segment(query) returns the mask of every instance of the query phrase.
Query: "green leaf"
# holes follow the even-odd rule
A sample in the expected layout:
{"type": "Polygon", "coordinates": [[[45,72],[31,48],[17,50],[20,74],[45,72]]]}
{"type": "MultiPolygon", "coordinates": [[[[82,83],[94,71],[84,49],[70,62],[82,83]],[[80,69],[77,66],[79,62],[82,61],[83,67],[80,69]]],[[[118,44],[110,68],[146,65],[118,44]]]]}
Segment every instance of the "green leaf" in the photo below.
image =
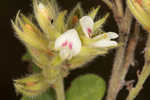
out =
{"type": "Polygon", "coordinates": [[[66,96],[67,100],[101,100],[103,98],[106,88],[106,86],[104,80],[100,77],[93,74],[86,74],[88,75],[84,75],[79,77],[73,81],[71,86],[67,92],[66,96]]]}
{"type": "Polygon", "coordinates": [[[25,61],[31,61],[30,63],[32,68],[32,71],[35,72],[40,72],[41,70],[38,66],[33,63],[32,63],[32,58],[29,52],[27,52],[22,56],[22,60],[25,61]]]}
{"type": "Polygon", "coordinates": [[[38,66],[33,63],[32,62],[32,58],[29,52],[27,52],[23,55],[22,60],[25,61],[30,61],[31,67],[33,72],[40,72],[41,70],[38,66]]]}
{"type": "Polygon", "coordinates": [[[25,61],[30,61],[32,59],[31,55],[27,52],[23,55],[22,60],[25,61]]]}
{"type": "Polygon", "coordinates": [[[20,99],[23,100],[56,100],[55,97],[56,99],[55,94],[55,93],[53,89],[52,88],[50,89],[46,92],[40,95],[35,97],[30,97],[24,96],[20,99]]]}
{"type": "Polygon", "coordinates": [[[33,64],[31,64],[32,68],[32,71],[35,72],[40,72],[41,70],[37,65],[33,64]]]}

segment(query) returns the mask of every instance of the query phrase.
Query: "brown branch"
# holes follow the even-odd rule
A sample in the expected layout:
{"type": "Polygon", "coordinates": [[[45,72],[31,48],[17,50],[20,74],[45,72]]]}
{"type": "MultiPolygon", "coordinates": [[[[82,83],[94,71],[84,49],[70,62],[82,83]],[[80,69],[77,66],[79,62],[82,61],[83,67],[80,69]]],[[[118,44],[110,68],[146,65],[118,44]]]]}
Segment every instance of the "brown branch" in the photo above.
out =
{"type": "Polygon", "coordinates": [[[124,14],[123,9],[123,5],[122,0],[114,0],[116,5],[116,8],[118,16],[122,17],[124,14]]]}
{"type": "Polygon", "coordinates": [[[117,96],[118,92],[119,92],[123,85],[122,83],[123,83],[121,79],[120,73],[120,69],[121,69],[124,63],[125,59],[125,52],[127,44],[129,34],[130,30],[131,23],[132,21],[132,17],[128,9],[127,8],[125,13],[124,16],[122,16],[116,17],[118,16],[118,12],[115,12],[118,10],[115,10],[113,11],[115,19],[119,28],[119,33],[120,35],[119,42],[125,44],[117,50],[115,59],[112,71],[112,75],[109,83],[108,93],[106,99],[107,100],[115,100],[117,96]],[[119,17],[119,21],[118,19],[119,17]]]}
{"type": "Polygon", "coordinates": [[[129,94],[126,100],[133,100],[139,93],[143,87],[143,85],[148,77],[149,77],[150,73],[150,33],[147,41],[146,49],[147,49],[145,52],[145,64],[141,73],[138,77],[138,82],[135,87],[130,90],[129,93],[129,94]]]}
{"type": "Polygon", "coordinates": [[[121,71],[121,80],[124,80],[130,66],[130,65],[134,63],[134,57],[135,51],[139,36],[140,30],[140,28],[138,22],[136,22],[134,31],[130,40],[129,41],[128,47],[126,51],[126,54],[124,64],[121,71]]]}

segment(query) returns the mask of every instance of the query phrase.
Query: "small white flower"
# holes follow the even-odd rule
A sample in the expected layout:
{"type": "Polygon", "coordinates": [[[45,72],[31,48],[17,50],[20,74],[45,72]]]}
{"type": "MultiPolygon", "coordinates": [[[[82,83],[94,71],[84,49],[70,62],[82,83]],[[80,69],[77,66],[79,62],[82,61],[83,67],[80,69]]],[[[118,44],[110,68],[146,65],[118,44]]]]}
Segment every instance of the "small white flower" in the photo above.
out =
{"type": "Polygon", "coordinates": [[[71,29],[65,32],[59,37],[56,39],[55,44],[55,49],[60,51],[60,53],[59,53],[61,58],[64,59],[71,59],[71,58],[79,53],[81,48],[81,42],[77,32],[75,29],[71,29]]]}
{"type": "Polygon", "coordinates": [[[118,38],[118,34],[117,34],[113,32],[109,32],[102,34],[95,37],[94,39],[96,39],[102,37],[104,38],[92,44],[92,46],[97,47],[109,47],[116,46],[119,44],[115,41],[114,41],[110,39],[114,39],[118,38]]]}
{"type": "Polygon", "coordinates": [[[88,16],[86,16],[82,17],[79,21],[79,22],[82,28],[84,33],[85,33],[85,37],[86,35],[89,39],[91,37],[93,29],[94,23],[92,18],[88,16]]]}
{"type": "Polygon", "coordinates": [[[107,47],[111,47],[116,46],[119,44],[115,41],[111,40],[112,39],[116,39],[118,36],[119,35],[113,32],[110,32],[106,33],[99,35],[93,39],[103,37],[102,39],[92,44],[92,46],[97,47],[101,47],[102,48],[107,47]]]}
{"type": "MultiPolygon", "coordinates": [[[[110,40],[113,39],[114,39],[118,37],[118,34],[117,34],[113,32],[106,32],[108,33],[101,34],[93,38],[94,39],[98,39],[96,38],[104,37],[102,39],[92,44],[92,46],[97,47],[107,47],[116,46],[119,44],[115,41],[110,40]]],[[[91,38],[91,37],[93,33],[94,22],[92,18],[89,16],[83,16],[80,20],[80,24],[82,28],[83,32],[84,32],[86,37],[91,38]]]]}

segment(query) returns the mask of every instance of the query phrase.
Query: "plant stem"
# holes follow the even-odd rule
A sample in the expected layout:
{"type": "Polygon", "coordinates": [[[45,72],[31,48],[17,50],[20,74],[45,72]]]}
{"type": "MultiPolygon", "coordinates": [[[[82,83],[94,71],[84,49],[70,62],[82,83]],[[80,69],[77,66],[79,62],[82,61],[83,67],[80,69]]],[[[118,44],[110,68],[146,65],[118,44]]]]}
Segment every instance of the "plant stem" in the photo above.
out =
{"type": "Polygon", "coordinates": [[[64,83],[63,78],[60,74],[57,80],[54,84],[54,87],[56,92],[57,100],[65,100],[65,96],[64,87],[64,83]]]}
{"type": "MultiPolygon", "coordinates": [[[[118,13],[120,12],[113,11],[115,19],[119,28],[119,42],[125,44],[121,47],[117,49],[119,50],[117,50],[115,59],[112,71],[112,75],[109,83],[108,93],[106,99],[107,100],[115,100],[117,96],[117,95],[122,87],[123,85],[124,80],[121,79],[122,76],[120,76],[121,72],[121,70],[123,66],[125,59],[125,53],[127,45],[128,38],[131,26],[132,18],[132,17],[128,9],[126,9],[126,11],[124,15],[125,16],[120,16],[121,12],[119,15],[118,13]]],[[[129,69],[124,69],[127,70],[129,69]]]]}
{"type": "Polygon", "coordinates": [[[143,87],[143,85],[146,80],[150,74],[150,31],[148,35],[149,35],[147,42],[146,48],[147,50],[145,52],[145,64],[141,73],[138,77],[138,82],[135,87],[130,90],[129,93],[129,94],[126,100],[134,100],[134,99],[139,93],[143,87]]]}
{"type": "Polygon", "coordinates": [[[132,35],[131,39],[129,41],[128,46],[126,52],[125,60],[121,71],[121,80],[124,80],[130,66],[130,65],[134,63],[134,56],[135,52],[134,54],[136,47],[139,37],[140,29],[138,22],[136,22],[134,32],[130,35],[132,35]]]}

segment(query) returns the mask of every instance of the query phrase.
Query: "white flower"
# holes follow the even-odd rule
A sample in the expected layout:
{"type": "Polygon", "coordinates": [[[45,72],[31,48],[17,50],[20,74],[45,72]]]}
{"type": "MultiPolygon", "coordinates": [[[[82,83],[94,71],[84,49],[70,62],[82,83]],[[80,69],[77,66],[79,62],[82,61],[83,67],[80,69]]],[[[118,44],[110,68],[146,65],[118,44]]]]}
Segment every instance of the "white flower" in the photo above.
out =
{"type": "MultiPolygon", "coordinates": [[[[113,32],[109,32],[107,33],[101,34],[93,38],[94,39],[98,39],[96,38],[104,37],[102,39],[97,41],[98,42],[93,43],[92,46],[97,47],[109,47],[116,46],[119,44],[115,41],[110,40],[113,39],[114,39],[118,37],[118,34],[117,34],[113,32]]],[[[93,31],[94,23],[93,19],[89,16],[83,16],[79,21],[83,31],[84,32],[86,37],[91,38],[92,34],[94,34],[93,31]]]]}
{"type": "MultiPolygon", "coordinates": [[[[113,39],[114,39],[118,37],[118,35],[116,33],[112,32],[107,32],[109,33],[105,33],[97,36],[101,37],[105,37],[104,38],[92,44],[94,47],[109,47],[116,46],[119,44],[115,41],[110,40],[113,39]]],[[[96,38],[97,38],[97,37],[96,36],[96,38]]]]}
{"type": "Polygon", "coordinates": [[[84,33],[85,33],[85,36],[90,37],[92,35],[92,31],[93,29],[94,23],[92,18],[88,16],[85,16],[81,18],[80,21],[79,21],[84,33]]]}
{"type": "Polygon", "coordinates": [[[79,53],[81,48],[81,42],[77,32],[75,29],[71,29],[65,32],[59,37],[56,39],[55,44],[55,48],[57,51],[58,49],[60,53],[59,54],[62,59],[71,59],[71,58],[79,53]]]}

